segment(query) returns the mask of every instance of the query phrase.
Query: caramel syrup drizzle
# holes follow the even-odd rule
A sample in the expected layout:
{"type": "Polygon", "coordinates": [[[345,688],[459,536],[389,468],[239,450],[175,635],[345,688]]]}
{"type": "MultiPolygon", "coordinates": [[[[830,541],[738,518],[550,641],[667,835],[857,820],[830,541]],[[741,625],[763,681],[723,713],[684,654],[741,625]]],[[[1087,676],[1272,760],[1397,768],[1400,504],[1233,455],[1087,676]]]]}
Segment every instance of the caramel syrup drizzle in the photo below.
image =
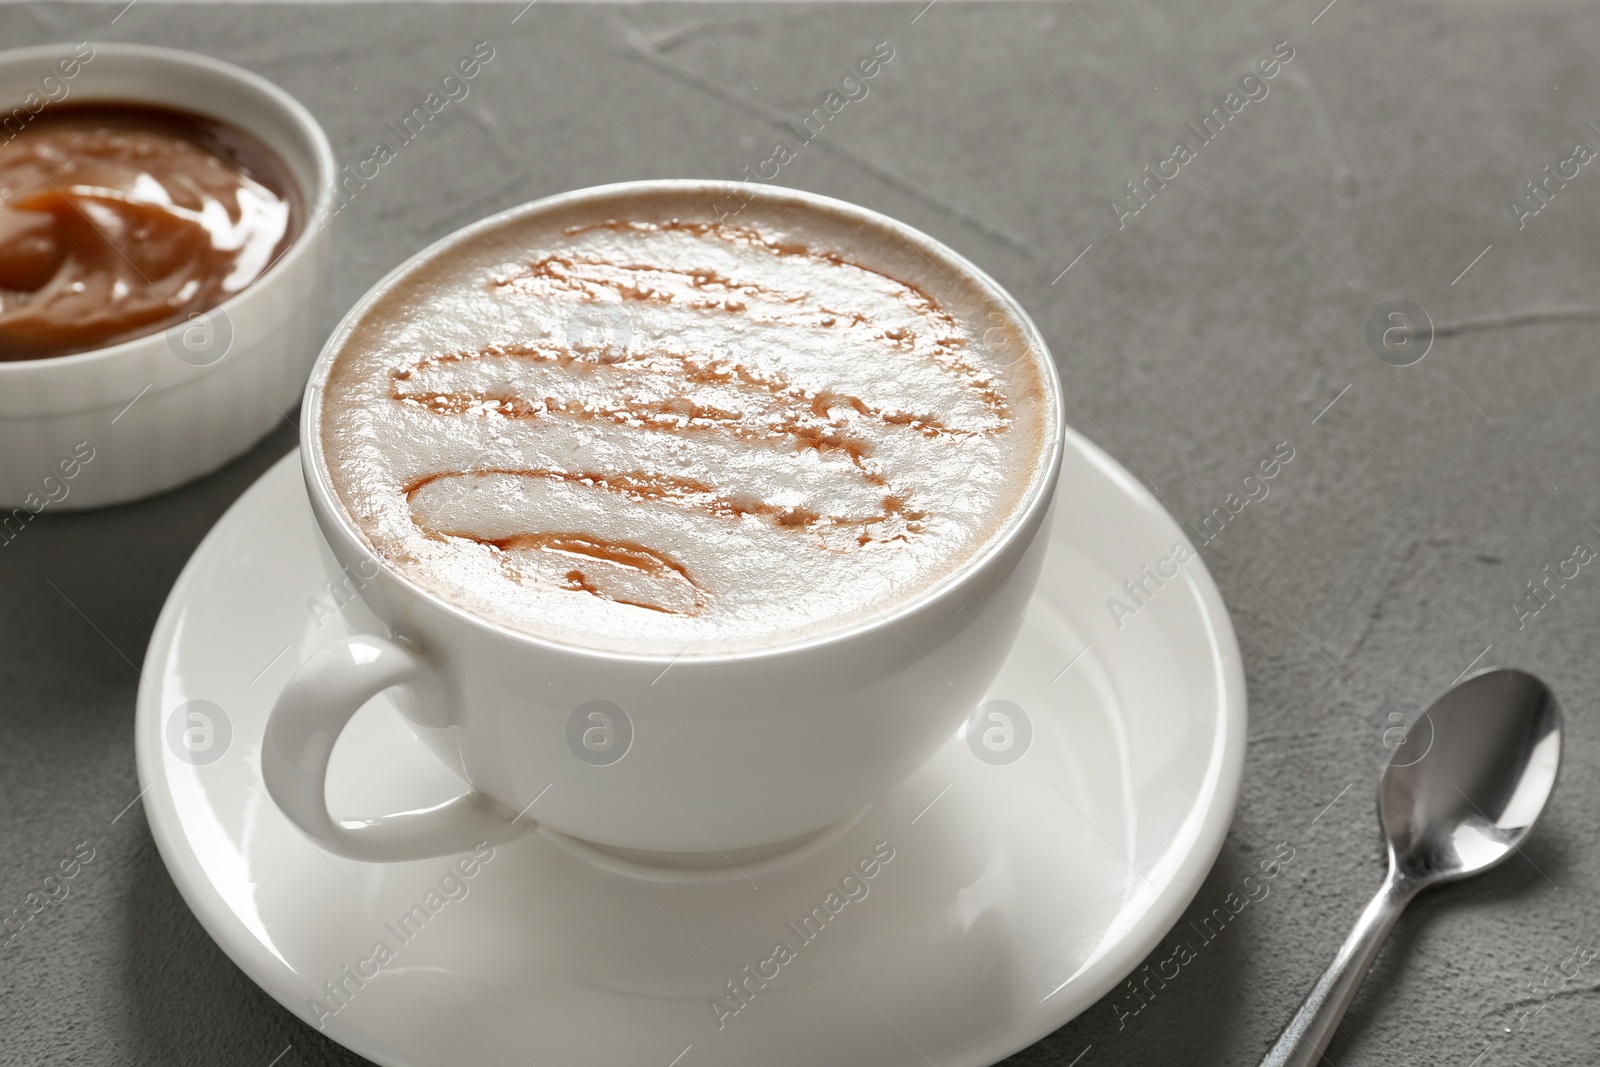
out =
{"type": "Polygon", "coordinates": [[[391,373],[390,398],[438,415],[478,415],[520,420],[560,417],[584,421],[601,421],[665,432],[717,431],[744,440],[785,440],[820,453],[844,452],[871,484],[883,484],[882,476],[870,465],[871,442],[842,432],[833,422],[832,410],[840,406],[885,425],[905,427],[930,438],[949,436],[966,438],[994,433],[950,426],[936,414],[874,408],[855,396],[829,390],[810,391],[731,361],[701,360],[690,354],[662,351],[616,357],[610,353],[586,354],[558,345],[508,345],[427,357],[391,373]],[[588,374],[605,367],[608,374],[684,389],[699,385],[729,385],[766,405],[765,422],[752,422],[749,414],[724,410],[680,395],[660,401],[627,397],[613,404],[595,405],[549,396],[534,398],[509,393],[469,392],[420,388],[413,383],[416,373],[436,366],[491,359],[552,363],[588,374]]]}
{"type": "MultiPolygon", "coordinates": [[[[869,317],[859,312],[843,313],[819,306],[815,312],[785,315],[753,313],[741,297],[765,297],[776,303],[805,308],[807,296],[782,292],[754,282],[736,280],[707,269],[620,263],[597,255],[548,255],[496,280],[494,284],[537,295],[562,290],[578,293],[584,302],[595,302],[607,290],[623,301],[674,302],[677,295],[652,283],[652,278],[687,280],[696,292],[713,294],[683,302],[685,306],[740,312],[756,323],[833,328],[848,317],[847,328],[873,328],[869,317]]],[[[638,233],[683,232],[761,250],[778,257],[801,257],[813,263],[856,270],[880,280],[883,289],[916,316],[931,323],[932,360],[975,392],[1004,428],[1011,418],[1004,394],[995,387],[992,373],[959,355],[966,344],[957,318],[920,287],[831,251],[817,251],[801,243],[770,240],[755,229],[731,224],[673,220],[657,223],[611,220],[564,230],[569,237],[599,230],[638,233]]],[[[899,349],[913,350],[917,334],[902,327],[877,332],[877,339],[899,349]]]]}
{"type": "MultiPolygon", "coordinates": [[[[871,441],[846,433],[832,413],[841,407],[886,426],[902,427],[928,438],[993,436],[1010,428],[1010,410],[991,373],[961,356],[965,341],[956,318],[916,286],[835,254],[768,240],[752,228],[675,220],[662,223],[611,221],[566,230],[570,237],[601,228],[617,232],[684,232],[874,274],[909,311],[930,324],[929,359],[976,395],[994,422],[981,429],[952,426],[936,414],[879,408],[849,394],[810,390],[731,360],[670,351],[620,352],[598,347],[582,350],[554,343],[513,343],[425,356],[390,372],[390,399],[431,414],[529,420],[554,418],[610,423],[664,433],[708,433],[846,455],[865,483],[885,488],[878,512],[859,516],[824,516],[812,510],[724,494],[698,480],[648,471],[597,472],[539,468],[485,468],[429,474],[403,487],[408,503],[425,487],[445,479],[509,476],[573,484],[639,501],[662,502],[723,519],[759,518],[780,527],[818,534],[850,528],[857,546],[908,540],[922,532],[927,512],[911,507],[906,494],[892,491],[871,456],[871,441]],[[604,404],[503,392],[428,389],[417,380],[420,373],[439,366],[497,359],[550,363],[579,374],[602,373],[679,392],[666,399],[625,398],[604,404]],[[757,412],[733,412],[691,399],[692,386],[730,386],[759,404],[757,412]],[[895,532],[874,529],[889,523],[895,532]]],[[[737,314],[755,322],[802,327],[874,331],[867,314],[807,307],[807,298],[704,269],[621,263],[591,255],[549,255],[492,282],[494,287],[529,296],[574,292],[582,302],[599,302],[607,292],[624,301],[646,301],[737,314]],[[688,281],[692,300],[661,286],[666,280],[688,281]],[[780,315],[772,306],[797,308],[780,315]]],[[[521,580],[508,554],[519,551],[545,552],[573,562],[561,587],[661,612],[693,616],[705,606],[705,593],[682,564],[650,546],[576,533],[527,533],[491,539],[464,530],[430,529],[412,517],[430,538],[465,538],[494,549],[511,576],[521,580]],[[688,585],[695,606],[685,611],[608,592],[595,564],[645,578],[688,585]]],[[[907,352],[917,347],[916,332],[898,327],[869,334],[880,342],[907,352]]]]}
{"type": "Polygon", "coordinates": [[[497,539],[486,539],[469,531],[432,531],[441,536],[466,538],[506,553],[531,550],[553,554],[573,561],[574,566],[565,573],[561,587],[630,605],[669,614],[696,614],[704,605],[704,593],[690,577],[685,567],[656,550],[635,542],[601,539],[585,534],[524,533],[497,539]],[[695,604],[692,611],[682,612],[648,601],[632,599],[606,591],[584,572],[578,564],[597,562],[612,565],[658,581],[680,582],[686,585],[695,604]]]}
{"type": "MultiPolygon", "coordinates": [[[[817,513],[808,509],[786,507],[758,500],[738,499],[719,494],[712,488],[699,480],[645,471],[601,473],[569,471],[555,468],[480,468],[463,472],[440,472],[417,479],[405,486],[403,491],[409,503],[421,489],[442,480],[504,476],[541,479],[579,485],[598,491],[613,493],[638,502],[668,502],[717,517],[735,519],[752,516],[768,519],[778,526],[808,528],[823,520],[817,513]]],[[[448,534],[466,537],[488,544],[495,541],[466,534],[448,534]]],[[[841,520],[834,521],[858,524],[868,520],[841,520]]]]}

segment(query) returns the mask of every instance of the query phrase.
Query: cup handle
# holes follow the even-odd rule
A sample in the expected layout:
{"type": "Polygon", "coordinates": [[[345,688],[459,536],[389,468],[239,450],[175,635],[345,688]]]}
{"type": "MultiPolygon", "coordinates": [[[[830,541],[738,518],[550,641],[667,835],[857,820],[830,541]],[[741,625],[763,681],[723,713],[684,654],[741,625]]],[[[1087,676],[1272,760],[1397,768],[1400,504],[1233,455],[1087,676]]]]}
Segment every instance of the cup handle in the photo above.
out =
{"type": "Polygon", "coordinates": [[[334,744],[351,717],[372,697],[393,686],[412,687],[422,707],[442,707],[442,689],[433,668],[406,645],[372,635],[354,635],[317,652],[300,666],[273,706],[263,736],[261,767],[267,791],[282,812],[315,843],[335,854],[362,861],[392,862],[452,855],[484,842],[496,844],[515,838],[536,824],[518,822],[518,818],[476,789],[435,807],[341,825],[327,810],[325,791],[328,763],[334,744]]]}

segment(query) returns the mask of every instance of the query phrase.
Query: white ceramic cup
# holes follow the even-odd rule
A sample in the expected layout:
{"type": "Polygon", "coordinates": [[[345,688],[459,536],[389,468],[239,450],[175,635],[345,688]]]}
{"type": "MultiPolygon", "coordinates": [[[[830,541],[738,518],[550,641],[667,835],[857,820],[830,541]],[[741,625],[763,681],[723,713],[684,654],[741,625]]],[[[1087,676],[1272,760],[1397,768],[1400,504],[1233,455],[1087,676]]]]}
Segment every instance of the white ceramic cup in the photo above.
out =
{"type": "Polygon", "coordinates": [[[197,54],[140,45],[85,42],[0,51],[0,143],[26,134],[28,122],[58,103],[105,102],[148,104],[191,111],[221,120],[253,134],[280,158],[299,187],[305,210],[304,229],[278,261],[256,281],[209,312],[166,330],[79,354],[0,363],[0,542],[10,541],[41,510],[100,506],[151,495],[207,473],[247,450],[282,420],[298,401],[318,346],[318,312],[329,275],[331,235],[325,223],[334,197],[336,162],[324,132],[307,110],[279,87],[239,67],[197,54]]]}
{"type": "Polygon", "coordinates": [[[330,591],[357,594],[390,636],[353,635],[311,655],[283,689],[266,727],[261,756],[265,785],[276,803],[311,839],[334,853],[369,861],[423,858],[508,839],[537,826],[641,858],[642,853],[700,854],[719,862],[803,837],[859,812],[918,767],[955,732],[993,680],[1015,637],[1039,572],[1063,444],[1061,388],[1043,340],[1016,302],[972,264],[930,238],[878,214],[811,194],[764,187],[759,196],[808,204],[899,235],[939,265],[984,285],[1025,331],[1018,352],[1036,361],[1047,399],[1040,462],[1045,470],[1001,537],[934,586],[840,632],[736,654],[622,655],[530,636],[477,616],[414,584],[373,551],[338,499],[327,472],[319,394],[351,326],[403,275],[469,236],[592,197],[689,187],[730,202],[735,189],[705,182],[646,182],[573,192],[516,208],[446,238],[399,267],[351,310],[313,369],[301,418],[302,463],[312,509],[328,545],[330,591]],[[400,706],[426,742],[472,785],[466,794],[440,807],[351,823],[335,822],[324,801],[329,757],[344,725],[374,695],[397,686],[400,706]]]}

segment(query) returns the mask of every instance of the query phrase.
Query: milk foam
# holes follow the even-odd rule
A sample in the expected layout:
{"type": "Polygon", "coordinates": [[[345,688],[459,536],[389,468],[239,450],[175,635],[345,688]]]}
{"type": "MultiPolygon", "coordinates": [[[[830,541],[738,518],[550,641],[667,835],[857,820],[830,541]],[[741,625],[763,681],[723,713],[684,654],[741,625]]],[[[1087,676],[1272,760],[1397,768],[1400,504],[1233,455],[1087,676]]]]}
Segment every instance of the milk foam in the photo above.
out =
{"type": "Polygon", "coordinates": [[[411,581],[463,607],[528,633],[579,646],[648,653],[707,653],[768,646],[845,627],[930,587],[1008,528],[1042,476],[1051,421],[1040,359],[990,288],[884,227],[767,193],[719,224],[705,192],[626,193],[520,218],[460,240],[402,277],[344,337],[321,400],[322,440],[332,486],[372,547],[411,581]]]}

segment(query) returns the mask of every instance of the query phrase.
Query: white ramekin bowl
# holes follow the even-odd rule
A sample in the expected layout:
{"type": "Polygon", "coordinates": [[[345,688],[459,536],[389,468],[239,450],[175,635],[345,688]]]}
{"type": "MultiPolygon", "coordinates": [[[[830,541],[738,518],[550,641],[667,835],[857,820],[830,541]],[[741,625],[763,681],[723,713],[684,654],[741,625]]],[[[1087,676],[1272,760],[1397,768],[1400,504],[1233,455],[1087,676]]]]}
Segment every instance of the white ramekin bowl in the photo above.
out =
{"type": "MultiPolygon", "coordinates": [[[[212,471],[256,443],[296,405],[320,346],[318,310],[330,268],[330,235],[325,224],[333,197],[336,165],[327,137],[310,112],[280,88],[239,67],[200,55],[143,45],[78,43],[0,51],[0,119],[70,101],[141,103],[188,110],[230,123],[256,136],[281,159],[298,185],[306,209],[303,229],[293,244],[261,278],[208,313],[167,330],[76,355],[0,363],[0,523],[8,531],[43,510],[101,506],[152,495],[212,471]]],[[[25,134],[26,126],[15,118],[0,139],[25,134]]]]}

